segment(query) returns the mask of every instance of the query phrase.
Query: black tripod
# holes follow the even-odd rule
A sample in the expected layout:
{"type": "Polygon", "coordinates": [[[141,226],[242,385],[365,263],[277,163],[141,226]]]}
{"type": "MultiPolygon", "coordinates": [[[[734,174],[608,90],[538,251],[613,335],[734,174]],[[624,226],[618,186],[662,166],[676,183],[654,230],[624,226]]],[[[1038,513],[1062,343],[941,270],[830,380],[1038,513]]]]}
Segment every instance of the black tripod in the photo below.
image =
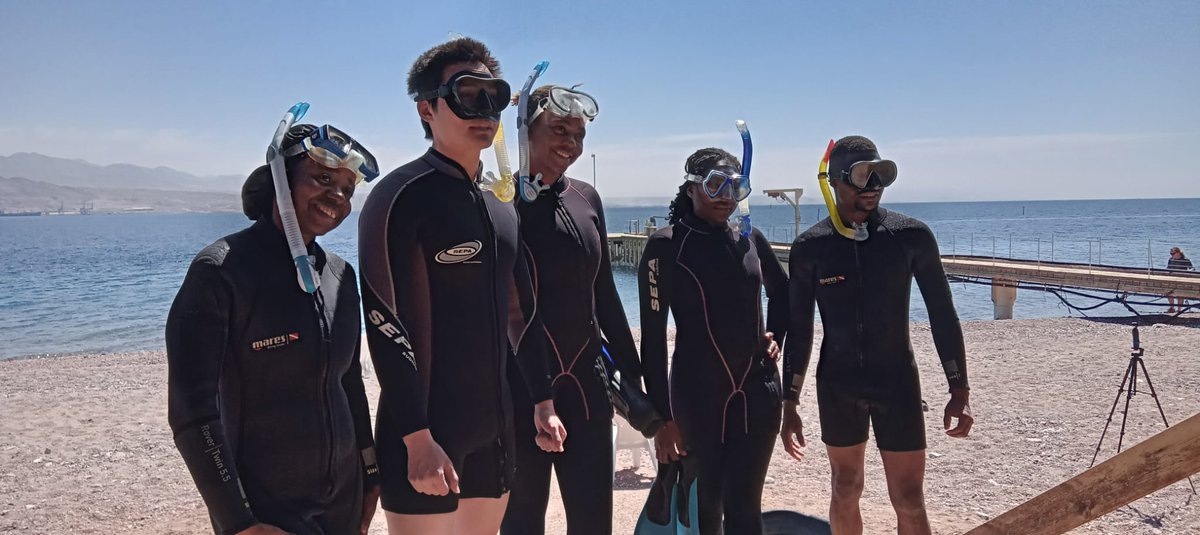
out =
{"type": "MultiPolygon", "coordinates": [[[[1117,405],[1124,392],[1125,401],[1117,450],[1118,454],[1122,447],[1130,400],[1139,392],[1137,384],[1139,367],[1149,389],[1149,393],[1155,402],[1165,427],[1170,427],[1158,398],[1143,360],[1144,349],[1140,345],[1140,340],[1137,323],[1135,321],[1132,332],[1132,346],[1129,364],[1125,372],[1115,400],[1113,404],[1089,468],[1094,466],[1117,405]]],[[[1194,494],[1196,494],[1196,488],[1189,475],[1188,480],[1194,494]]]]}

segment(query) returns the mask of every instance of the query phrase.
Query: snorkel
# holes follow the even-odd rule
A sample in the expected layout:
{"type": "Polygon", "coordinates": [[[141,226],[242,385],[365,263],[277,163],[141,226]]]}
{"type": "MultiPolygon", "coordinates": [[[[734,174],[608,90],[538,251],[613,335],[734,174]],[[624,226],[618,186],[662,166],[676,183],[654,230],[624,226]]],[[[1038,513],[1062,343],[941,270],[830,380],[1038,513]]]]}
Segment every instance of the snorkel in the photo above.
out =
{"type": "Polygon", "coordinates": [[[490,191],[500,200],[507,203],[512,201],[515,195],[511,165],[506,146],[502,121],[498,126],[493,143],[499,174],[499,179],[489,171],[486,175],[489,181],[481,186],[485,191],[490,191]]]}
{"type": "Polygon", "coordinates": [[[836,142],[831,139],[819,166],[818,179],[821,191],[830,215],[830,219],[837,232],[844,237],[857,241],[864,241],[869,237],[865,228],[851,229],[845,226],[841,219],[829,184],[828,171],[830,156],[836,142]]]}
{"type": "Polygon", "coordinates": [[[523,201],[528,202],[535,201],[539,193],[549,187],[541,184],[541,173],[534,177],[530,176],[529,163],[529,122],[527,116],[530,94],[536,81],[548,68],[550,62],[543,60],[536,65],[524,84],[520,92],[518,104],[519,156],[519,192],[523,201]]]}
{"type": "MultiPolygon", "coordinates": [[[[741,172],[746,182],[748,188],[751,182],[750,177],[752,154],[753,153],[751,135],[747,123],[743,120],[738,120],[734,123],[742,138],[743,148],[742,168],[741,172]]],[[[751,222],[749,196],[738,202],[738,208],[737,229],[740,235],[744,237],[748,237],[753,229],[751,222]]]]}
{"type": "Polygon", "coordinates": [[[280,122],[267,151],[266,157],[269,164],[275,189],[276,202],[290,252],[296,265],[298,282],[302,290],[310,294],[316,292],[319,286],[319,281],[316,277],[312,258],[308,254],[296,217],[285,166],[285,159],[280,150],[284,137],[294,123],[305,115],[309,107],[309,103],[301,102],[291,107],[280,122]]]}

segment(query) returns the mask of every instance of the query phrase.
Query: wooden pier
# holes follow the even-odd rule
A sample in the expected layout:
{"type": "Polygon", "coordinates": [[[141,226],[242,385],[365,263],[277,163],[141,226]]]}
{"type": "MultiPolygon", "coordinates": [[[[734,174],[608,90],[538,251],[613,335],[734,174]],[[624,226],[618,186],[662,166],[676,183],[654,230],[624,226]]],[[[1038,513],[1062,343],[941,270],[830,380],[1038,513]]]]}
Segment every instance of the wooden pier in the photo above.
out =
{"type": "MultiPolygon", "coordinates": [[[[991,280],[996,319],[1011,319],[1018,284],[1033,284],[1053,288],[1069,288],[1111,291],[1120,294],[1128,294],[1160,296],[1169,294],[1188,299],[1200,299],[1200,273],[1052,262],[958,255],[942,255],[942,261],[948,276],[991,280]]],[[[615,264],[636,268],[648,237],[638,234],[615,233],[608,236],[611,260],[615,264]]],[[[772,248],[786,269],[791,244],[772,243],[772,248]]]]}

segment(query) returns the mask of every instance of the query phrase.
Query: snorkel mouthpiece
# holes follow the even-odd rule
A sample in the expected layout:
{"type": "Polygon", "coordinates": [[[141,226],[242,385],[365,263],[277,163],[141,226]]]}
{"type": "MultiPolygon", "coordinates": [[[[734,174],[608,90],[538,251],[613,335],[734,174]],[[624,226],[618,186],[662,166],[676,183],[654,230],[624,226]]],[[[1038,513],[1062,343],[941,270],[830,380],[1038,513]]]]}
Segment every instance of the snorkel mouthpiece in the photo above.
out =
{"type": "MultiPolygon", "coordinates": [[[[751,183],[750,174],[753,149],[751,135],[747,123],[743,120],[736,120],[735,125],[741,135],[743,147],[742,169],[741,172],[746,183],[749,188],[751,183]]],[[[751,223],[749,196],[738,202],[737,232],[744,237],[748,237],[752,231],[753,227],[751,223]]]]}
{"type": "Polygon", "coordinates": [[[536,65],[524,84],[520,92],[518,104],[519,158],[519,192],[523,201],[528,202],[535,201],[539,193],[549,187],[540,183],[541,179],[540,173],[535,177],[530,176],[529,166],[530,152],[527,113],[530,94],[536,81],[548,68],[550,62],[543,60],[536,65]]]}
{"type": "Polygon", "coordinates": [[[837,232],[843,237],[857,241],[863,241],[867,239],[868,235],[865,228],[851,229],[845,226],[841,219],[829,184],[828,171],[830,156],[836,142],[831,138],[819,166],[818,179],[823,198],[830,215],[830,219],[837,232]]]}
{"type": "Polygon", "coordinates": [[[291,107],[280,122],[267,151],[267,159],[270,167],[275,188],[276,201],[287,242],[297,270],[297,280],[302,290],[310,294],[315,292],[319,286],[319,281],[316,277],[313,259],[309,256],[297,221],[286,174],[285,159],[281,153],[281,146],[285,136],[293,124],[305,115],[309,107],[309,103],[301,102],[291,107]]]}
{"type": "Polygon", "coordinates": [[[490,191],[500,200],[507,203],[512,201],[515,195],[511,166],[505,140],[502,121],[498,126],[493,143],[499,174],[498,178],[489,171],[487,175],[488,181],[481,185],[482,189],[490,191]]]}

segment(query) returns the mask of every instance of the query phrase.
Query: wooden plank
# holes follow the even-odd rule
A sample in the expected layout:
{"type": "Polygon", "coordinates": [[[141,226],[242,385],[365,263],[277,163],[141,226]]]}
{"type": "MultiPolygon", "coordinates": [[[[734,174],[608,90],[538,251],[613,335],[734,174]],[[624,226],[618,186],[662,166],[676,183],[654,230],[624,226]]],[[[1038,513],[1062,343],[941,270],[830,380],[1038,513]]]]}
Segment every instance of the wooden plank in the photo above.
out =
{"type": "Polygon", "coordinates": [[[968,532],[967,535],[993,535],[1010,534],[1033,535],[1057,535],[1065,532],[1200,471],[1200,413],[1150,438],[968,532]]]}

